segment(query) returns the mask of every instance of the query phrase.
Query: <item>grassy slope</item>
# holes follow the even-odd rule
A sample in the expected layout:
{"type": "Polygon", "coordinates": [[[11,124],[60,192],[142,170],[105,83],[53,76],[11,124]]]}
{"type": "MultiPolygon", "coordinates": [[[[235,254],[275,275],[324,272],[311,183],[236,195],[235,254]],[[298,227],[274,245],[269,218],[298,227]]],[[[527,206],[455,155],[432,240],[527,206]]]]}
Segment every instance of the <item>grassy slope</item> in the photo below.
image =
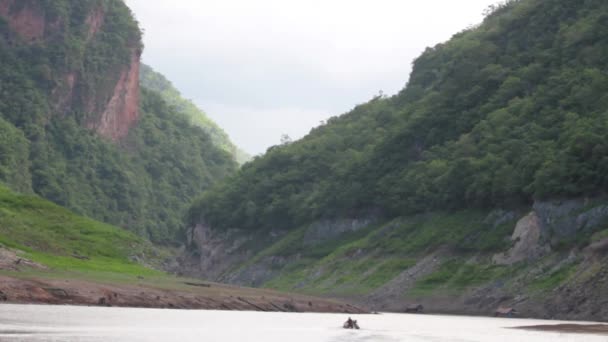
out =
{"type": "Polygon", "coordinates": [[[44,265],[56,271],[70,271],[112,273],[128,275],[158,275],[162,274],[132,261],[133,258],[154,260],[153,255],[157,253],[151,244],[131,233],[119,228],[76,215],[68,210],[35,196],[17,194],[0,185],[0,244],[22,252],[23,257],[44,265]]]}
{"type": "MultiPolygon", "coordinates": [[[[281,256],[290,261],[283,265],[278,275],[265,283],[267,287],[287,291],[295,291],[318,295],[358,296],[371,294],[425,258],[435,256],[436,265],[428,274],[416,276],[412,286],[402,290],[402,296],[410,298],[444,295],[459,295],[479,287],[499,283],[507,289],[514,285],[533,296],[554,289],[568,281],[579,271],[584,271],[579,266],[580,258],[564,263],[571,246],[562,251],[556,249],[542,260],[534,263],[523,262],[509,266],[493,265],[492,256],[509,249],[513,243],[509,239],[515,226],[515,219],[495,225],[488,218],[488,212],[472,210],[454,212],[437,212],[375,224],[356,233],[344,235],[320,245],[308,247],[304,245],[303,238],[306,227],[293,231],[281,240],[250,260],[247,264],[260,263],[264,257],[281,256]]],[[[582,241],[577,242],[582,248],[607,236],[604,225],[600,225],[582,241]]]]}
{"type": "MultiPolygon", "coordinates": [[[[97,305],[99,298],[104,298],[111,306],[122,306],[227,310],[289,310],[323,312],[361,312],[357,308],[333,301],[300,295],[286,294],[270,290],[262,290],[207,283],[202,284],[199,280],[172,276],[132,261],[136,259],[151,264],[160,263],[164,253],[145,240],[125,230],[76,215],[68,210],[36,196],[17,194],[0,184],[0,252],[6,249],[16,252],[19,258],[30,260],[48,267],[48,269],[24,266],[25,262],[20,263],[17,270],[0,268],[0,294],[14,303],[29,303],[97,305]]],[[[0,259],[0,265],[8,261],[0,259]]]]}
{"type": "MultiPolygon", "coordinates": [[[[295,239],[290,235],[276,245],[284,247],[279,250],[274,246],[270,248],[276,254],[290,254],[294,251],[303,250],[302,259],[298,265],[287,265],[284,272],[266,284],[271,287],[286,290],[298,289],[305,292],[319,294],[335,293],[344,294],[368,294],[394,278],[402,272],[415,265],[416,261],[440,247],[452,250],[458,257],[451,261],[449,277],[454,276],[454,266],[461,267],[467,255],[479,253],[488,254],[508,248],[507,238],[511,234],[514,222],[509,222],[495,227],[483,222],[488,213],[473,210],[454,213],[435,213],[407,218],[400,218],[365,229],[353,236],[345,236],[305,251],[301,246],[301,239],[295,239]],[[285,240],[292,240],[293,244],[285,244],[285,240]]],[[[483,262],[462,272],[468,274],[467,279],[454,279],[454,287],[465,287],[487,280],[470,272],[486,272],[491,266],[483,262]]],[[[447,274],[439,281],[443,285],[451,285],[447,274]]],[[[420,282],[420,288],[428,287],[427,282],[420,282]]]]}

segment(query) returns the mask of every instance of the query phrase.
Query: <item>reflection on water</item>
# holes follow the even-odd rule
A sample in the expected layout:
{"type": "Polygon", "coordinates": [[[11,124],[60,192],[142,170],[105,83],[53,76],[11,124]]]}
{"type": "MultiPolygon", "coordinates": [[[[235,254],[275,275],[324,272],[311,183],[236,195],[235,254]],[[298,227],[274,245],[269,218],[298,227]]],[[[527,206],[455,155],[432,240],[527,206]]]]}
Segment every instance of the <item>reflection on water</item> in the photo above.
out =
{"type": "Polygon", "coordinates": [[[548,324],[542,321],[420,315],[364,315],[353,318],[358,320],[363,329],[356,331],[342,329],[341,325],[348,317],[344,315],[200,311],[159,310],[53,306],[0,305],[0,341],[21,342],[102,342],[112,341],[123,342],[193,341],[216,342],[286,342],[341,342],[454,341],[458,342],[513,341],[607,341],[605,336],[560,334],[508,329],[514,326],[548,324]]]}

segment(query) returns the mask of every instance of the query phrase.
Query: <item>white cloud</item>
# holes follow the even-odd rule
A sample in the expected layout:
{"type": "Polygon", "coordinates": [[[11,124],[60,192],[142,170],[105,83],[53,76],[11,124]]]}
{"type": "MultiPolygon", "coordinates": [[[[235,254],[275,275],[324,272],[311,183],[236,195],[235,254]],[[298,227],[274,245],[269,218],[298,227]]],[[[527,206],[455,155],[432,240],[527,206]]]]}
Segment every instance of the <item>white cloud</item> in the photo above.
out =
{"type": "Polygon", "coordinates": [[[146,49],[144,60],[163,73],[177,85],[187,97],[194,98],[245,150],[258,154],[279,140],[256,138],[260,136],[279,137],[283,133],[309,131],[321,118],[339,114],[370,98],[381,89],[390,94],[397,92],[406,83],[413,59],[427,47],[448,39],[452,34],[481,21],[483,10],[496,0],[470,0],[464,1],[442,0],[258,0],[127,0],[144,28],[146,49]],[[247,116],[257,119],[255,126],[247,116]],[[250,132],[254,126],[257,134],[250,132]]]}

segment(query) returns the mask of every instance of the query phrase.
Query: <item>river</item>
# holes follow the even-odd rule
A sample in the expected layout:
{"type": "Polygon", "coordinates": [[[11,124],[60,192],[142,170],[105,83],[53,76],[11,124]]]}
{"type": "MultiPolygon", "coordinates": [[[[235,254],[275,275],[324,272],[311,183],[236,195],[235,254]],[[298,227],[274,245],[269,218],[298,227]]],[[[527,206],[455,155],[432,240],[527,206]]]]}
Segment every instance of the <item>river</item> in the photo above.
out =
{"type": "Polygon", "coordinates": [[[389,314],[352,316],[360,322],[362,329],[357,331],[344,330],[340,326],[349,316],[338,314],[306,314],[168,310],[26,305],[0,305],[0,341],[10,341],[45,342],[49,341],[74,342],[145,342],[169,341],[190,342],[339,342],[454,341],[458,342],[501,341],[515,342],[524,341],[608,341],[606,336],[564,334],[548,332],[525,331],[511,328],[518,326],[553,324],[560,322],[531,320],[423,315],[409,315],[389,314]]]}

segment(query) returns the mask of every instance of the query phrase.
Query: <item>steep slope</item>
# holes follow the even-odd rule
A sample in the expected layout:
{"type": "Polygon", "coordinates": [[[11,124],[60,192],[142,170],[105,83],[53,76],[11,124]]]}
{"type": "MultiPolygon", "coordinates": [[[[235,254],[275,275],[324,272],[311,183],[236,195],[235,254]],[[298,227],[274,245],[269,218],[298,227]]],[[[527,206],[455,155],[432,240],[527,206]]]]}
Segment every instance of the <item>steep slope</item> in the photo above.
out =
{"type": "Polygon", "coordinates": [[[166,252],[153,246],[146,240],[122,229],[79,216],[65,209],[36,196],[15,194],[0,184],[0,302],[84,305],[233,310],[341,312],[361,312],[359,308],[334,301],[299,295],[290,295],[267,290],[257,290],[197,282],[191,279],[173,277],[149,267],[159,267],[165,260],[166,252]]]}
{"type": "Polygon", "coordinates": [[[275,147],[202,196],[190,211],[191,237],[197,253],[189,260],[190,271],[200,276],[238,283],[354,297],[375,304],[381,309],[401,310],[413,302],[422,302],[435,311],[491,313],[499,306],[517,306],[524,314],[534,316],[605,319],[607,312],[602,306],[606,268],[605,231],[608,218],[605,195],[608,184],[608,146],[604,138],[608,122],[606,60],[601,57],[608,48],[608,5],[601,1],[548,0],[520,0],[497,5],[480,26],[456,34],[450,41],[429,49],[417,59],[407,87],[391,98],[376,98],[318,128],[299,142],[275,147]]]}
{"type": "Polygon", "coordinates": [[[233,155],[235,159],[239,164],[243,164],[252,158],[233,144],[227,134],[213,121],[209,118],[205,112],[200,109],[191,101],[183,98],[181,94],[166,77],[152,69],[150,66],[143,64],[140,73],[140,82],[141,86],[149,89],[158,92],[167,103],[179,112],[190,118],[191,123],[203,129],[212,139],[215,144],[220,148],[233,155]]]}
{"type": "Polygon", "coordinates": [[[141,33],[130,11],[121,0],[74,1],[0,0],[0,126],[3,142],[0,158],[0,180],[16,190],[34,193],[81,214],[128,229],[159,243],[175,243],[183,239],[183,216],[190,200],[213,183],[236,170],[236,165],[231,155],[217,147],[207,133],[191,124],[187,115],[166,104],[159,93],[139,89],[140,54],[142,50],[141,33]]]}
{"type": "Polygon", "coordinates": [[[31,261],[31,265],[44,269],[48,267],[58,270],[109,272],[115,272],[127,275],[150,275],[159,273],[138,264],[133,260],[146,260],[153,264],[162,262],[159,257],[153,257],[157,252],[150,243],[135,235],[118,228],[76,215],[68,210],[36,196],[17,194],[0,185],[0,251],[6,253],[8,248],[17,253],[13,259],[4,254],[0,261],[0,270],[15,269],[19,264],[17,257],[31,261]]]}

